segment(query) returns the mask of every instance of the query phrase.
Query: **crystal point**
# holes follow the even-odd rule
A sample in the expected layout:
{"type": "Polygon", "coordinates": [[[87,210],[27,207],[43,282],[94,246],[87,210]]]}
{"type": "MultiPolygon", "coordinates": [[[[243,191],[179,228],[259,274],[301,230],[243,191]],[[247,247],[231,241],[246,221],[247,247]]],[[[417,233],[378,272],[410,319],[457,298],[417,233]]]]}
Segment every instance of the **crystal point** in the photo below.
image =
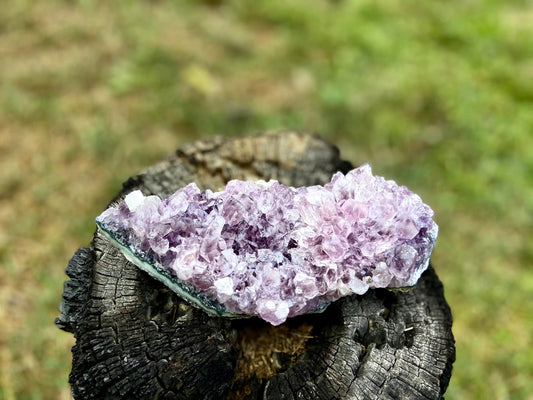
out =
{"type": "Polygon", "coordinates": [[[97,224],[125,254],[128,259],[154,277],[160,280],[187,300],[216,315],[231,316],[256,315],[275,325],[281,324],[289,317],[324,309],[329,303],[347,295],[364,293],[370,288],[413,286],[428,266],[430,256],[437,237],[438,227],[432,219],[433,211],[415,194],[393,182],[372,174],[370,166],[365,165],[346,174],[336,173],[327,185],[296,188],[288,187],[275,181],[230,181],[221,192],[201,191],[193,182],[165,199],[135,191],[126,196],[124,202],[103,212],[97,219],[97,224]]]}

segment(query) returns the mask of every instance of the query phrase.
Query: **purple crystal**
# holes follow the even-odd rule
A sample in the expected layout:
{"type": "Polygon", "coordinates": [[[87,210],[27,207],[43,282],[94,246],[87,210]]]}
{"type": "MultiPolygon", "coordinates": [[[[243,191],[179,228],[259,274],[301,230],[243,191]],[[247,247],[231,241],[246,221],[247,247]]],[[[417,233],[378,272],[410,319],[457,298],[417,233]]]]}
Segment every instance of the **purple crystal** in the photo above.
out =
{"type": "Polygon", "coordinates": [[[433,211],[415,194],[393,182],[372,174],[370,166],[364,165],[346,174],[336,173],[327,185],[297,188],[287,187],[275,181],[230,181],[222,192],[200,191],[193,182],[163,201],[157,196],[143,196],[140,191],[131,192],[122,203],[103,212],[97,219],[98,225],[137,256],[152,264],[186,286],[194,288],[206,298],[215,300],[232,314],[256,315],[277,326],[290,317],[315,311],[346,295],[365,293],[369,288],[402,287],[414,285],[427,267],[439,228],[432,219],[433,211]]]}

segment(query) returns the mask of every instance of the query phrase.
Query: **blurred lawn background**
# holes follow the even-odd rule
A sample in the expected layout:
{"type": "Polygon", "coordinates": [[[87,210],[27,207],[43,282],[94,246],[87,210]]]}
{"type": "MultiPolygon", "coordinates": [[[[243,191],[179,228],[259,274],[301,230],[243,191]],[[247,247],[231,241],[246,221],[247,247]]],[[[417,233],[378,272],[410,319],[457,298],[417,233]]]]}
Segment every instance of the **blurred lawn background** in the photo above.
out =
{"type": "Polygon", "coordinates": [[[532,1],[474,0],[455,1],[371,0],[167,1],[3,0],[0,13],[0,399],[68,399],[72,336],[54,327],[67,261],[78,247],[88,245],[95,227],[94,220],[127,177],[170,154],[181,143],[216,134],[241,135],[285,127],[318,133],[339,146],[344,157],[357,164],[370,161],[376,173],[391,178],[417,192],[435,211],[441,233],[432,259],[453,310],[457,357],[447,399],[533,399],[533,249],[532,245],[533,183],[533,5],[532,1]]]}

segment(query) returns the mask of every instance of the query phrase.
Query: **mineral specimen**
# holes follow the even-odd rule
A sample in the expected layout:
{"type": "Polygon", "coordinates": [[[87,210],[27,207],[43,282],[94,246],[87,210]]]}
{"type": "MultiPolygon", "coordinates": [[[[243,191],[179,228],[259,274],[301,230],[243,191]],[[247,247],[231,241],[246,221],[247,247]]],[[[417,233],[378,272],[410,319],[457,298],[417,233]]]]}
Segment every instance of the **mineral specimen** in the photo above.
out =
{"type": "Polygon", "coordinates": [[[415,194],[393,182],[372,174],[370,166],[364,165],[345,174],[336,173],[329,184],[322,186],[292,188],[274,181],[230,181],[221,192],[201,191],[193,182],[162,201],[158,196],[144,196],[139,190],[129,193],[123,202],[104,211],[97,219],[97,224],[123,252],[129,260],[161,281],[190,302],[213,314],[233,317],[256,315],[277,326],[289,317],[322,310],[331,302],[348,295],[365,293],[369,288],[394,288],[414,285],[427,267],[439,228],[432,219],[433,211],[415,194]]]}

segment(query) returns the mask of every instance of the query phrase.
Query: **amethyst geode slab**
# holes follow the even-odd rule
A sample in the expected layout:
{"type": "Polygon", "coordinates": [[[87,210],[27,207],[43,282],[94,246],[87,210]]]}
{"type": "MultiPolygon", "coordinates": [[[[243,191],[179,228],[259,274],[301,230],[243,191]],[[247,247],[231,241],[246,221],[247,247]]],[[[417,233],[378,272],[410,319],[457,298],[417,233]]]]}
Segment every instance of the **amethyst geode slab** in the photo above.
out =
{"type": "Polygon", "coordinates": [[[123,202],[104,211],[96,220],[99,227],[122,251],[128,260],[161,281],[188,301],[212,314],[231,317],[258,316],[274,325],[281,324],[289,317],[322,310],[331,302],[348,295],[365,293],[369,288],[395,288],[413,286],[427,267],[439,228],[432,219],[433,211],[415,194],[394,182],[372,174],[370,166],[364,165],[345,174],[336,173],[327,185],[293,188],[276,182],[231,180],[221,192],[201,191],[193,182],[164,200],[154,196],[144,196],[139,190],[129,193],[123,202]]]}

